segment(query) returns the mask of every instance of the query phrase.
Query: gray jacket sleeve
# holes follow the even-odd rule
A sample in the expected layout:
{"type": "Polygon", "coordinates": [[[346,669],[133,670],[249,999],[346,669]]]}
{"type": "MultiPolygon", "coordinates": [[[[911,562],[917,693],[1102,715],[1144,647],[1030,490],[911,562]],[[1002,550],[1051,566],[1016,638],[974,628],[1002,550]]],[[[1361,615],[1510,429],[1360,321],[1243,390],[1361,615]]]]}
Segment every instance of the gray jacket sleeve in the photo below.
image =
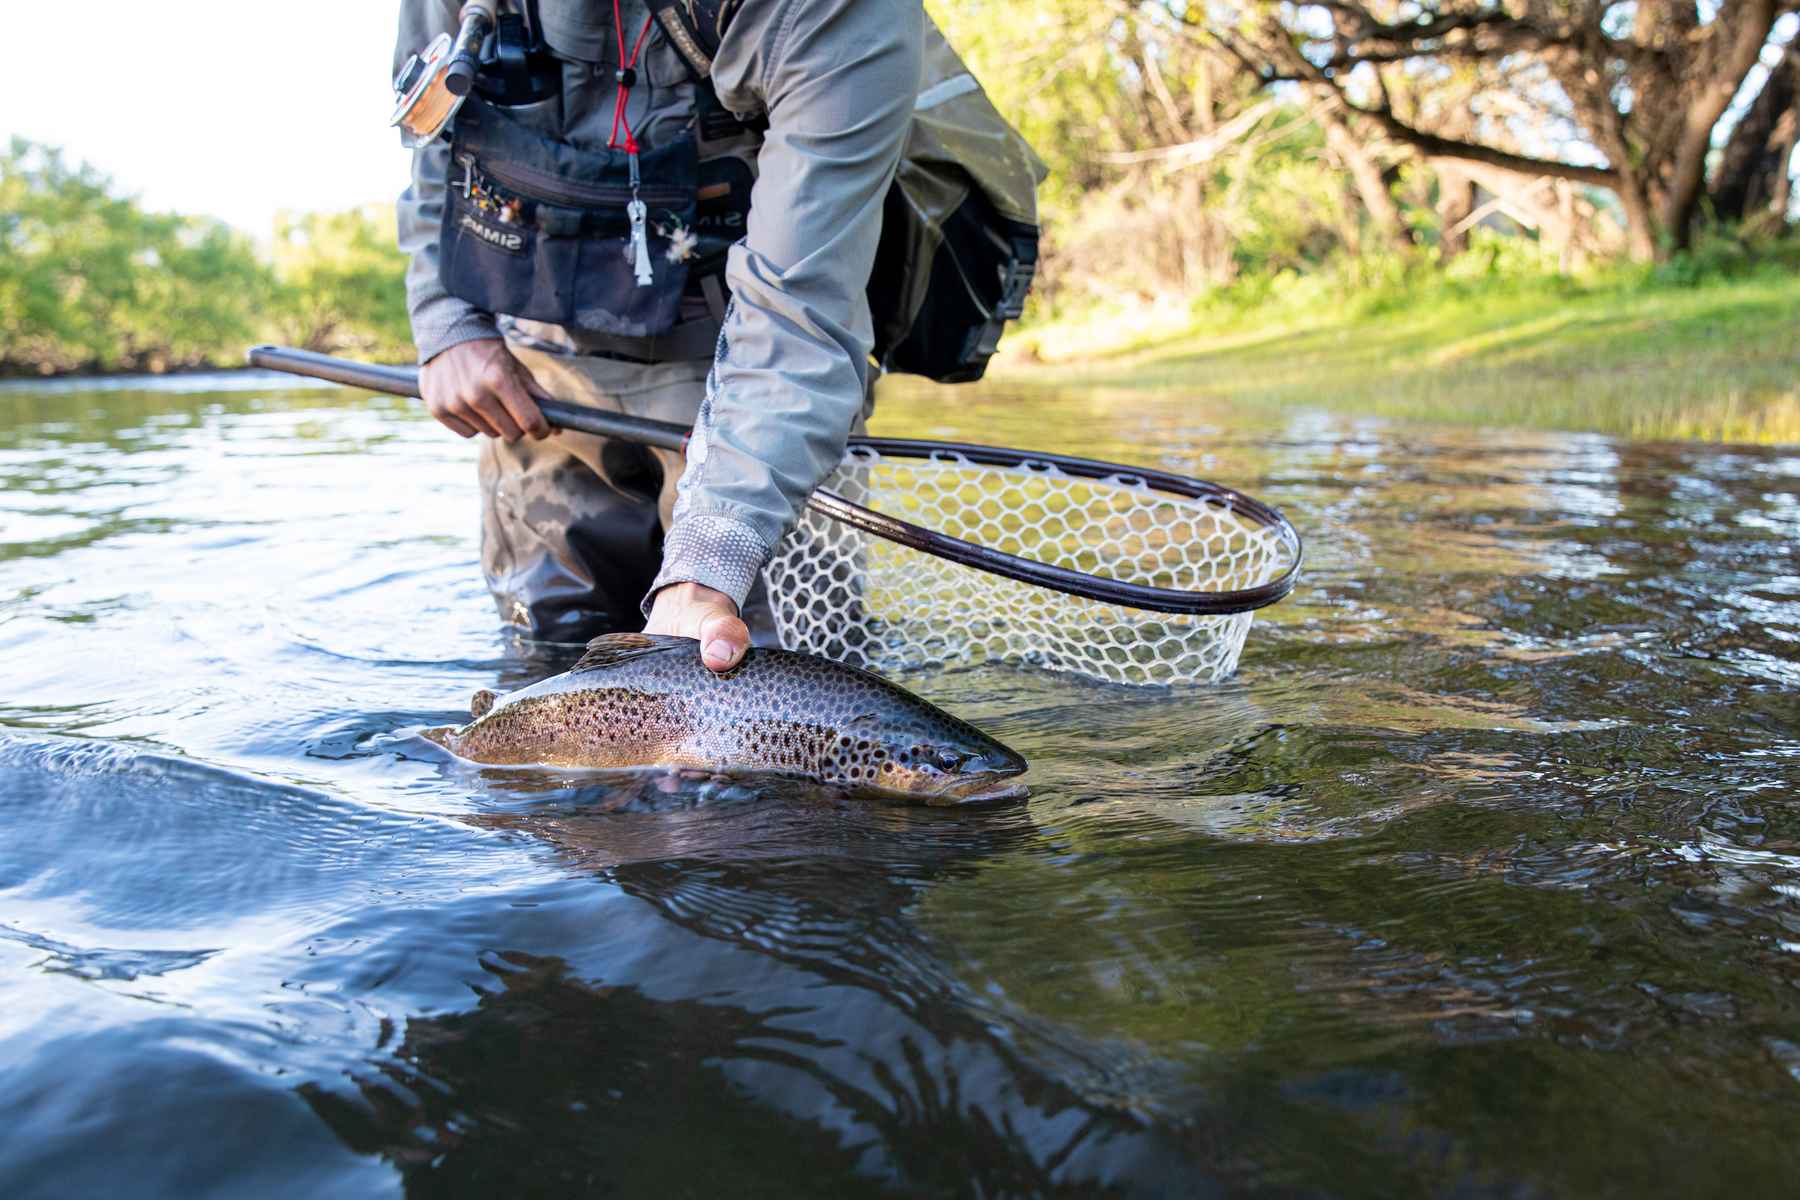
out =
{"type": "Polygon", "coordinates": [[[767,111],[769,125],[760,156],[746,238],[730,251],[726,274],[733,294],[682,480],[656,589],[692,581],[723,591],[742,606],[750,587],[813,488],[837,465],[866,396],[873,336],[865,291],[879,236],[884,198],[897,166],[918,91],[924,17],[920,0],[786,0],[745,6],[734,19],[715,63],[714,80],[722,102],[736,112],[767,111]]]}
{"type": "MultiPolygon", "coordinates": [[[[439,278],[439,241],[450,155],[448,139],[441,137],[426,146],[414,148],[411,183],[397,202],[398,247],[409,257],[406,279],[408,309],[420,363],[463,341],[500,336],[492,316],[445,291],[439,278]]],[[[393,69],[396,73],[405,60],[442,32],[455,33],[460,0],[402,0],[393,69]]]]}

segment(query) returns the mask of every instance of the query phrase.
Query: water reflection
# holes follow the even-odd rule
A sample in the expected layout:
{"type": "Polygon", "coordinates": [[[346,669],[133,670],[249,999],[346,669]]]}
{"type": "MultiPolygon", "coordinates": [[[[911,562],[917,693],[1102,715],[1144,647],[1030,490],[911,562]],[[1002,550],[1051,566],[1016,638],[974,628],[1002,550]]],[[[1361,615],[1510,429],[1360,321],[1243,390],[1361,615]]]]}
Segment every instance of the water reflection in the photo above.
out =
{"type": "Polygon", "coordinates": [[[1019,747],[1033,762],[1031,802],[966,813],[880,805],[793,785],[480,770],[445,760],[408,732],[462,718],[477,687],[512,687],[566,668],[569,651],[500,638],[475,571],[470,451],[396,402],[337,394],[163,388],[0,393],[0,697],[0,1185],[10,1197],[121,1190],[252,1194],[697,1193],[1759,1194],[1800,1172],[1791,1130],[1800,1114],[1799,726],[1800,462],[1791,451],[1633,443],[1579,435],[1407,428],[1319,409],[1263,412],[1153,393],[908,396],[884,409],[877,430],[1036,445],[1208,474],[1282,505],[1308,536],[1308,573],[1291,600],[1258,616],[1239,677],[1219,688],[1137,691],[991,667],[920,674],[904,682],[1019,747]]]}
{"type": "Polygon", "coordinates": [[[960,985],[909,916],[927,889],[1029,839],[1029,824],[830,799],[799,789],[726,786],[701,796],[672,794],[647,781],[602,795],[467,818],[472,823],[544,839],[566,863],[642,903],[658,922],[631,961],[614,960],[590,983],[572,963],[511,952],[482,960],[495,979],[472,1014],[409,1020],[394,1056],[358,1076],[359,1101],[307,1094],[335,1127],[355,1129],[366,1147],[436,1179],[470,1177],[458,1158],[511,1165],[493,1183],[528,1190],[596,1170],[613,1185],[658,1177],[697,1128],[708,1129],[709,1178],[744,1174],[755,1191],[779,1187],[821,1195],[884,1185],[1022,1195],[1176,1167],[1180,1160],[1169,1134],[1151,1123],[1150,1096],[1168,1066],[1086,1042],[960,985]],[[766,1154],[767,1139],[817,1148],[810,1179],[787,1157],[766,1154]]]}

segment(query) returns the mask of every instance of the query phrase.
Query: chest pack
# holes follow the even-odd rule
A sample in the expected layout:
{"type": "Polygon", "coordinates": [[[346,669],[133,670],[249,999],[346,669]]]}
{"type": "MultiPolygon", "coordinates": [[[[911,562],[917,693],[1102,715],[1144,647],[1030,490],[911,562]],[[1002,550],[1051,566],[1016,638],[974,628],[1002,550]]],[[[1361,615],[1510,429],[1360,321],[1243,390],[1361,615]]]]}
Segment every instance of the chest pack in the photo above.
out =
{"type": "MultiPolygon", "coordinates": [[[[506,114],[507,105],[543,96],[549,69],[527,70],[536,61],[554,64],[525,22],[510,26],[513,44],[491,39],[476,86],[452,126],[452,164],[440,248],[446,289],[489,311],[563,326],[576,337],[656,338],[662,357],[704,357],[710,353],[728,297],[723,279],[727,250],[745,233],[759,129],[724,110],[711,86],[712,63],[733,16],[750,0],[651,0],[651,14],[694,79],[694,116],[687,132],[648,150],[586,150],[536,131],[506,114]]],[[[883,227],[867,289],[875,337],[874,356],[884,370],[961,383],[981,378],[1007,321],[1019,317],[1039,259],[1036,189],[1047,169],[999,113],[939,31],[927,19],[924,70],[898,173],[885,199],[883,227]]]]}

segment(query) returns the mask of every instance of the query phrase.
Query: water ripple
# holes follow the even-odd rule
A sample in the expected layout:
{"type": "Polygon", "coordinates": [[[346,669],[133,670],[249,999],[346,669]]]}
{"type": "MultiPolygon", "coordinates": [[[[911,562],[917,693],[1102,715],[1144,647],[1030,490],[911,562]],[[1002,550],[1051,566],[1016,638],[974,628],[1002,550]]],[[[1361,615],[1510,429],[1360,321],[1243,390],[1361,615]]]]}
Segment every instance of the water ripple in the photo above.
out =
{"type": "Polygon", "coordinates": [[[1038,445],[1201,472],[1278,502],[1308,536],[1308,574],[1291,599],[1258,615],[1238,677],[1218,688],[1131,690],[996,666],[915,673],[901,681],[1014,744],[1032,760],[1030,801],[968,812],[881,804],[784,781],[484,769],[448,760],[415,733],[462,717],[476,688],[513,688],[568,667],[572,650],[504,638],[478,579],[472,452],[404,404],[333,392],[273,393],[251,387],[2,388],[12,420],[0,437],[0,1121],[5,1195],[766,1194],[1755,1195],[1800,1172],[1800,990],[1800,741],[1795,721],[1800,463],[1791,450],[1658,444],[1546,433],[1413,429],[1321,410],[1243,408],[1188,394],[917,394],[884,400],[886,430],[1038,445]]]}

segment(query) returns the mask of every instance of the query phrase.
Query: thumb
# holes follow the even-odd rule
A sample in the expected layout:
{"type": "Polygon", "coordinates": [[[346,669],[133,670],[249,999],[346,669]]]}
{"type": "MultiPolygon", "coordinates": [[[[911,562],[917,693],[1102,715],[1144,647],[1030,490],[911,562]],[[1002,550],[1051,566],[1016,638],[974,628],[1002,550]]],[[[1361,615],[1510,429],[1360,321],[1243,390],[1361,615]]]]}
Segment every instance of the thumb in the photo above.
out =
{"type": "Polygon", "coordinates": [[[699,637],[704,665],[717,673],[732,669],[741,661],[748,649],[749,637],[747,626],[740,618],[725,612],[716,612],[705,617],[700,624],[699,637]]]}

